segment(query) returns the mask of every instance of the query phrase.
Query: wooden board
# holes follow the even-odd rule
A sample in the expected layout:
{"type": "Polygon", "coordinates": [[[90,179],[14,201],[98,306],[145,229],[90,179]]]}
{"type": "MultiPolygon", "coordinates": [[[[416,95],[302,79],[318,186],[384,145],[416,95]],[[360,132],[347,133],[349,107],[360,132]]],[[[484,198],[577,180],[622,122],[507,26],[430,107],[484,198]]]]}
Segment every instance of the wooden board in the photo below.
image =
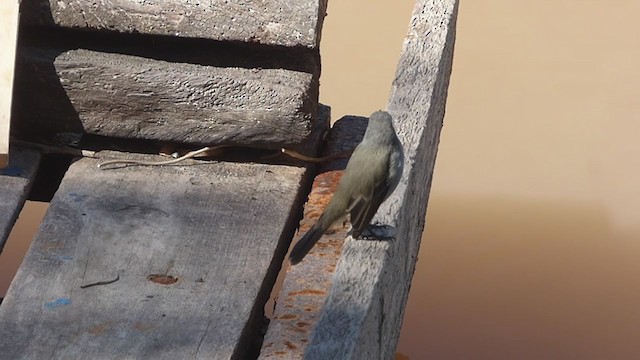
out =
{"type": "MultiPolygon", "coordinates": [[[[52,202],[42,225],[0,308],[0,354],[7,359],[244,359],[258,349],[263,309],[294,230],[299,210],[300,186],[304,183],[305,169],[292,166],[192,161],[182,165],[159,167],[131,167],[100,171],[96,166],[97,160],[85,158],[72,164],[52,202]],[[117,279],[114,283],[85,288],[81,285],[117,279]]],[[[100,152],[99,158],[122,157],[122,153],[100,152]]],[[[135,158],[158,159],[152,156],[128,155],[135,158]]]]}
{"type": "Polygon", "coordinates": [[[400,185],[387,201],[382,205],[374,219],[376,223],[394,227],[395,239],[382,241],[358,241],[347,239],[333,279],[333,285],[305,354],[305,359],[390,359],[394,357],[424,224],[429,191],[444,114],[455,40],[455,30],[458,0],[417,0],[408,34],[405,40],[387,109],[391,114],[405,152],[405,169],[400,185]]]}
{"type": "MultiPolygon", "coordinates": [[[[343,243],[349,228],[338,222],[318,242],[301,263],[294,266],[288,266],[281,288],[275,299],[275,308],[265,336],[259,359],[264,360],[269,359],[301,359],[311,336],[311,330],[315,327],[332,284],[332,279],[341,251],[343,243]]],[[[333,195],[349,158],[341,158],[322,165],[319,169],[319,174],[315,177],[311,192],[305,205],[304,216],[300,223],[298,238],[313,226],[333,195]]],[[[367,127],[368,119],[363,117],[345,116],[334,123],[327,137],[327,144],[322,152],[324,156],[354,149],[361,140],[367,127]]]]}
{"type": "MultiPolygon", "coordinates": [[[[9,144],[9,134],[11,115],[12,93],[13,88],[14,70],[19,14],[19,7],[18,0],[4,0],[0,2],[0,49],[3,49],[0,53],[0,168],[4,167],[8,164],[9,144]]],[[[0,237],[0,244],[3,242],[0,237]]]]}
{"type": "Polygon", "coordinates": [[[118,0],[95,2],[80,0],[33,0],[24,2],[25,25],[40,25],[97,30],[211,39],[222,41],[236,41],[295,47],[319,48],[320,32],[325,14],[327,0],[306,0],[226,1],[144,0],[118,0]]]}
{"type": "Polygon", "coordinates": [[[40,157],[40,153],[32,150],[17,147],[12,149],[10,160],[8,166],[0,170],[0,251],[1,251],[20,212],[27,197],[39,165],[40,157]]]}
{"type": "Polygon", "coordinates": [[[203,145],[224,144],[275,149],[286,147],[306,152],[312,148],[317,107],[318,89],[318,74],[279,68],[249,68],[190,64],[142,57],[85,50],[49,50],[30,48],[23,51],[18,73],[19,82],[16,92],[16,111],[20,122],[15,130],[21,134],[45,136],[62,132],[83,132],[105,136],[190,143],[203,145]],[[42,99],[34,103],[33,98],[42,99]]]}

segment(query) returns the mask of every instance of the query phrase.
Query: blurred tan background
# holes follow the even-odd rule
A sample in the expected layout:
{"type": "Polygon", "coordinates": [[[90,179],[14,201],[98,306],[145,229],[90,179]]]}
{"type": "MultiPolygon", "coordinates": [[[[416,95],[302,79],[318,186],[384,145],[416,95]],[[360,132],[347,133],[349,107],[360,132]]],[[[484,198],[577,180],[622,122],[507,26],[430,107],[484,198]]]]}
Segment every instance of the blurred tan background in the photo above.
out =
{"type": "MultiPolygon", "coordinates": [[[[639,1],[629,0],[551,1],[461,0],[453,73],[424,236],[398,351],[412,359],[640,359],[640,163],[640,132],[638,91],[640,87],[639,1]]],[[[332,106],[334,120],[345,114],[366,115],[385,106],[414,1],[330,0],[322,41],[321,101],[332,106]]],[[[32,216],[22,216],[0,260],[0,296],[5,290],[24,245],[14,239],[29,238],[45,206],[30,202],[28,211],[32,216]]]]}
{"type": "MultiPolygon", "coordinates": [[[[413,359],[640,359],[640,153],[640,44],[639,1],[567,1],[461,0],[452,78],[427,217],[427,225],[406,313],[398,351],[413,359]]],[[[345,114],[364,115],[385,106],[414,1],[330,0],[322,41],[323,70],[320,99],[333,107],[334,120],[345,114]]]]}

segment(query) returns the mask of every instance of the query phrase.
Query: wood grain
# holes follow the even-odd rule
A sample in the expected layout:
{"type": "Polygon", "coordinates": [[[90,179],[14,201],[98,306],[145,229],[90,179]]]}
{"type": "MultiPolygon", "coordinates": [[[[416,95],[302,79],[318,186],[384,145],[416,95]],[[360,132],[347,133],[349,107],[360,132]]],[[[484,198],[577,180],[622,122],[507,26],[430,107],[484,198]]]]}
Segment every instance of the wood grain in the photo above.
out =
{"type": "Polygon", "coordinates": [[[224,66],[213,66],[164,61],[145,57],[84,50],[57,51],[33,48],[24,50],[23,62],[20,66],[16,105],[21,122],[18,129],[22,133],[41,135],[63,132],[76,132],[123,138],[146,139],[206,145],[224,144],[273,149],[287,147],[306,152],[312,147],[311,137],[317,119],[318,81],[317,74],[277,68],[247,68],[224,66]]]}
{"type": "Polygon", "coordinates": [[[25,17],[25,24],[30,26],[41,25],[91,30],[109,31],[210,39],[222,41],[235,41],[294,47],[319,48],[320,32],[326,9],[327,0],[308,0],[224,1],[220,0],[206,1],[180,0],[116,0],[95,2],[80,0],[33,0],[24,2],[22,6],[25,17]]]}
{"type": "Polygon", "coordinates": [[[22,148],[16,147],[12,149],[10,159],[7,167],[0,170],[0,251],[1,251],[20,212],[26,200],[36,174],[41,157],[39,152],[22,148]]]}
{"type": "MultiPolygon", "coordinates": [[[[263,308],[294,229],[300,203],[300,191],[306,169],[294,166],[193,161],[177,166],[153,167],[133,167],[99,170],[96,166],[98,160],[85,158],[72,164],[52,202],[42,225],[0,308],[0,354],[7,359],[245,359],[259,344],[263,308]],[[117,279],[114,283],[84,287],[80,286],[117,279]]],[[[103,160],[126,155],[104,151],[97,155],[103,160]]],[[[125,157],[152,160],[157,156],[129,154],[125,157]]]]}
{"type": "Polygon", "coordinates": [[[331,290],[305,355],[305,359],[393,359],[425,221],[425,214],[439,137],[444,115],[447,92],[452,63],[458,0],[418,0],[415,6],[408,34],[405,40],[388,106],[405,152],[405,167],[402,180],[396,191],[379,209],[374,222],[395,227],[396,238],[383,241],[355,241],[349,237],[344,245],[342,255],[338,263],[331,290]]]}

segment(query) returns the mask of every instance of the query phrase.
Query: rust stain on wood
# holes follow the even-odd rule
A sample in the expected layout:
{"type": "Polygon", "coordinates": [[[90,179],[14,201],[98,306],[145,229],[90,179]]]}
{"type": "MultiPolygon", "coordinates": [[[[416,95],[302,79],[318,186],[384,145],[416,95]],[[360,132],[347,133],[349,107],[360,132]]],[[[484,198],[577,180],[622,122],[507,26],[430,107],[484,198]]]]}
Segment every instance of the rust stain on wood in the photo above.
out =
{"type": "Polygon", "coordinates": [[[111,326],[111,322],[104,322],[91,327],[88,331],[88,333],[92,335],[98,336],[104,334],[111,326]]]}
{"type": "Polygon", "coordinates": [[[308,295],[322,295],[326,294],[326,291],[325,290],[321,290],[307,289],[308,290],[303,290],[291,292],[290,291],[289,296],[308,295]]]}
{"type": "Polygon", "coordinates": [[[171,285],[177,282],[178,282],[178,278],[170,275],[158,274],[152,274],[147,277],[148,280],[155,283],[163,285],[171,285]]]}
{"type": "Polygon", "coordinates": [[[289,314],[284,314],[286,315],[279,316],[278,319],[286,320],[290,320],[291,319],[297,318],[297,315],[289,314]]]}
{"type": "Polygon", "coordinates": [[[140,332],[145,332],[154,328],[154,326],[146,323],[140,322],[135,322],[133,325],[133,329],[134,329],[140,332]]]}

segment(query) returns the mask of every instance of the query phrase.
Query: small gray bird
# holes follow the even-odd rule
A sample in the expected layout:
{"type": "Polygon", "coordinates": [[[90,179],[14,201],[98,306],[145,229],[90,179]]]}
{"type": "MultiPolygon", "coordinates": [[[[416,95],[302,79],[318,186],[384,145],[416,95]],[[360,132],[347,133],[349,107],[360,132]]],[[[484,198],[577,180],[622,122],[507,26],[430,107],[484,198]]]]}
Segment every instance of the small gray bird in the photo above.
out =
{"type": "Polygon", "coordinates": [[[335,193],[317,222],[295,245],[290,255],[290,260],[293,265],[299,263],[332,224],[350,214],[350,220],[352,227],[351,235],[355,238],[359,237],[366,228],[381,204],[394,191],[400,180],[403,170],[404,156],[402,146],[395,132],[390,114],[384,111],[376,111],[371,116],[363,140],[355,149],[349,161],[335,193]]]}

